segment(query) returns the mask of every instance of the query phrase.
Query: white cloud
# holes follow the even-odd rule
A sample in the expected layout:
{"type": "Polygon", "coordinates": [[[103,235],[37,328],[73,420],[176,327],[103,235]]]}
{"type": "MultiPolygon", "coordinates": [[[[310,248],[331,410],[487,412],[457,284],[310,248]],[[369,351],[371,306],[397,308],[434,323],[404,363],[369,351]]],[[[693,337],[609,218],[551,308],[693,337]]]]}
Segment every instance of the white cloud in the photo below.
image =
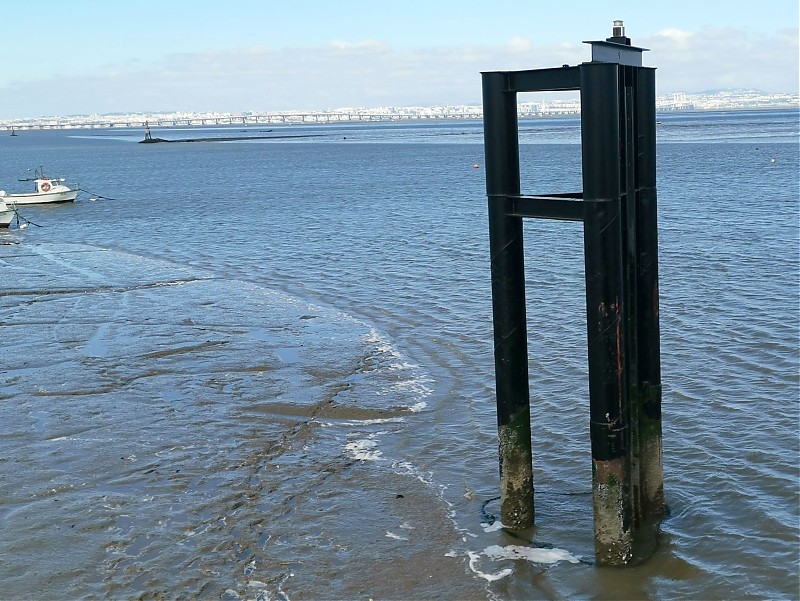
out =
{"type": "MultiPolygon", "coordinates": [[[[514,38],[501,46],[472,46],[396,49],[378,40],[340,41],[319,47],[293,48],[248,47],[233,51],[173,54],[157,62],[132,61],[107,66],[93,73],[62,74],[59,78],[59,94],[41,94],[46,79],[10,83],[0,88],[0,118],[32,116],[166,110],[237,112],[325,108],[344,106],[422,105],[481,102],[480,71],[547,68],[589,60],[589,47],[583,44],[539,45],[525,38],[514,38]]],[[[742,30],[722,29],[693,32],[667,28],[648,38],[637,39],[636,44],[652,49],[644,55],[644,64],[657,66],[658,93],[700,91],[717,87],[761,88],[769,91],[798,92],[798,33],[796,28],[757,38],[742,30]]]]}
{"type": "Polygon", "coordinates": [[[378,53],[384,54],[391,52],[391,47],[387,44],[378,40],[366,40],[355,42],[351,42],[335,40],[329,44],[329,47],[336,51],[349,54],[359,54],[363,52],[378,53]]]}
{"type": "Polygon", "coordinates": [[[675,29],[666,29],[659,31],[654,38],[662,40],[666,45],[671,43],[679,47],[688,47],[692,37],[696,35],[691,32],[675,29]]]}
{"type": "Polygon", "coordinates": [[[507,50],[511,53],[515,53],[528,52],[533,49],[533,45],[531,41],[525,38],[515,37],[510,40],[506,46],[507,50]]]}
{"type": "Polygon", "coordinates": [[[798,93],[798,29],[787,30],[768,36],[757,36],[740,29],[711,29],[694,33],[672,29],[662,31],[654,36],[640,40],[641,45],[653,49],[645,57],[645,64],[652,64],[658,67],[657,80],[660,92],[684,91],[696,92],[717,88],[754,88],[775,92],[798,93]]]}

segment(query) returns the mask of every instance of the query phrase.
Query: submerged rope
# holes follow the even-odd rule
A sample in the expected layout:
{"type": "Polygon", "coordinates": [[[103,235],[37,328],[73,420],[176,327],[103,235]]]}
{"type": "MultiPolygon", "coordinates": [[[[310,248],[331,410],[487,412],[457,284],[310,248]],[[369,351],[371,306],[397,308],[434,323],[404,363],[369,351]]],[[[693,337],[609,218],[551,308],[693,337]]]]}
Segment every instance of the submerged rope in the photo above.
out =
{"type": "Polygon", "coordinates": [[[88,194],[96,199],[109,200],[113,201],[118,199],[108,197],[98,194],[96,194],[88,190],[79,187],[79,191],[84,192],[88,194]]]}
{"type": "Polygon", "coordinates": [[[37,227],[44,227],[40,225],[31,221],[26,218],[21,216],[16,205],[12,205],[11,208],[15,214],[16,220],[16,224],[19,229],[25,229],[29,225],[33,225],[37,227]],[[25,223],[20,224],[21,221],[25,223]]]}

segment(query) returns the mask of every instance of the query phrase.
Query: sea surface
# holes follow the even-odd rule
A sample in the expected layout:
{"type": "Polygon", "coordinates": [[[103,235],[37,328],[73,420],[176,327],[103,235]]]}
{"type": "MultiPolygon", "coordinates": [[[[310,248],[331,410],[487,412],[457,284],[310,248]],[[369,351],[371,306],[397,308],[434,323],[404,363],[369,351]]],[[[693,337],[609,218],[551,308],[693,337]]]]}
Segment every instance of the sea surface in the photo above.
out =
{"type": "MultiPolygon", "coordinates": [[[[140,145],[141,129],[26,131],[0,136],[0,187],[11,193],[33,185],[19,181],[39,166],[84,190],[74,204],[20,208],[21,225],[0,234],[0,599],[494,599],[797,599],[800,594],[800,244],[799,129],[797,111],[659,114],[658,177],[665,495],[669,507],[655,555],[640,565],[615,570],[594,564],[582,224],[537,220],[524,222],[536,513],[536,527],[517,534],[501,529],[487,217],[482,130],[480,122],[414,122],[288,126],[153,128],[153,136],[168,139],[254,137],[259,139],[140,145]]],[[[575,192],[581,188],[579,119],[555,118],[520,122],[523,193],[575,192]]]]}

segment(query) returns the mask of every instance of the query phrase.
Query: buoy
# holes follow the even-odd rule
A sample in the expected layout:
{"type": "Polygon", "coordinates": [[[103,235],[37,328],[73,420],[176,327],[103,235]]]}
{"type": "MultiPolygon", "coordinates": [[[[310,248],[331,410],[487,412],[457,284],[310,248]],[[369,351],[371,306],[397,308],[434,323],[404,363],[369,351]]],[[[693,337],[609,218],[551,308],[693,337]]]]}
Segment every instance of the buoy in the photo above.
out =
{"type": "Polygon", "coordinates": [[[475,164],[473,165],[474,169],[479,169],[479,165],[477,164],[475,164]]]}
{"type": "Polygon", "coordinates": [[[777,160],[773,158],[771,159],[770,160],[771,163],[775,163],[776,161],[777,160]]]}

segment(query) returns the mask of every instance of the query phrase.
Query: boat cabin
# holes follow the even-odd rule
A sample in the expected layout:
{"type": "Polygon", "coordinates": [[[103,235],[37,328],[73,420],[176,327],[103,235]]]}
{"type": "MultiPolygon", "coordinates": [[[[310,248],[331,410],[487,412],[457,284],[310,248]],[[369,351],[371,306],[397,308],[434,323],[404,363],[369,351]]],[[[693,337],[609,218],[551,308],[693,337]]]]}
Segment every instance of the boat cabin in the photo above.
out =
{"type": "Polygon", "coordinates": [[[37,193],[44,194],[52,192],[59,186],[62,186],[63,178],[59,179],[52,178],[48,177],[42,177],[34,180],[35,184],[35,189],[37,193]]]}

